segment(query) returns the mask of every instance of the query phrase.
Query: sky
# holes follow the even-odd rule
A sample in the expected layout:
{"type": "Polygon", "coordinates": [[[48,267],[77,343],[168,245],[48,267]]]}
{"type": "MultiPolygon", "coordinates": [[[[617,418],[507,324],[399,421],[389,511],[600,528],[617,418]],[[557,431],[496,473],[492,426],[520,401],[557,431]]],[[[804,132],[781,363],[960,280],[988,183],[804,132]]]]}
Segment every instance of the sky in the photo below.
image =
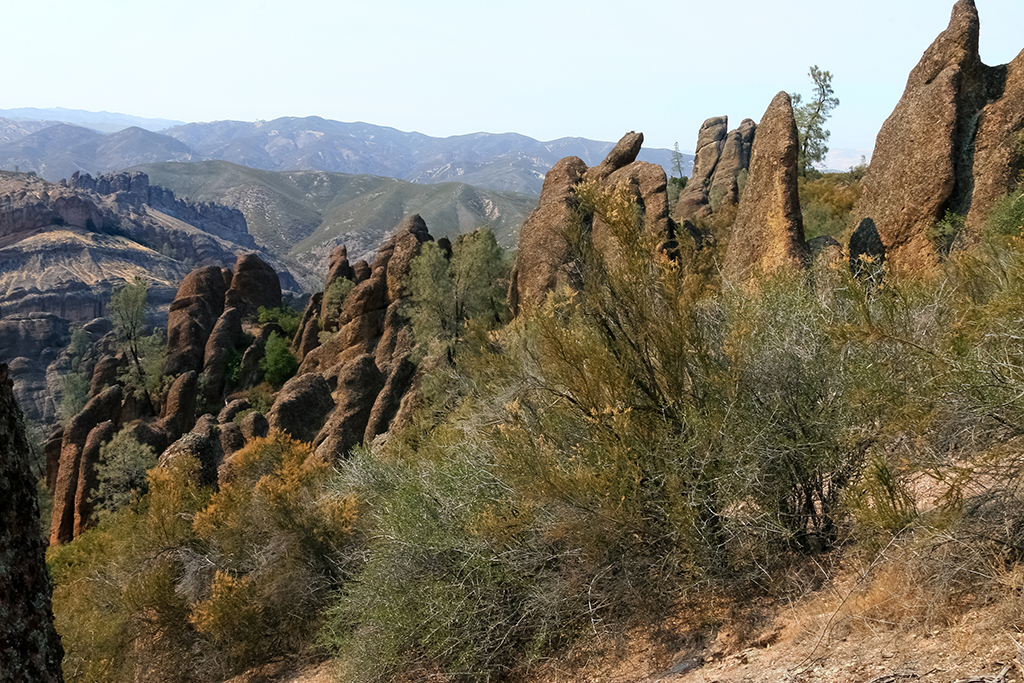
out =
{"type": "MultiPolygon", "coordinates": [[[[0,108],[55,106],[188,121],[243,120],[315,115],[343,121],[361,121],[440,137],[477,132],[517,132],[542,140],[573,136],[613,141],[632,129],[644,132],[646,146],[693,150],[700,124],[708,117],[727,115],[733,128],[744,118],[759,120],[777,91],[810,93],[809,65],[829,69],[840,104],[829,123],[831,148],[870,151],[878,130],[899,99],[909,73],[927,47],[948,23],[953,0],[633,0],[629,2],[558,0],[433,0],[376,0],[369,2],[334,0],[48,0],[45,13],[36,2],[5,6],[5,36],[0,45],[4,74],[0,108]]],[[[1024,0],[975,0],[981,17],[981,56],[987,64],[1007,63],[1024,47],[1024,0]]]]}

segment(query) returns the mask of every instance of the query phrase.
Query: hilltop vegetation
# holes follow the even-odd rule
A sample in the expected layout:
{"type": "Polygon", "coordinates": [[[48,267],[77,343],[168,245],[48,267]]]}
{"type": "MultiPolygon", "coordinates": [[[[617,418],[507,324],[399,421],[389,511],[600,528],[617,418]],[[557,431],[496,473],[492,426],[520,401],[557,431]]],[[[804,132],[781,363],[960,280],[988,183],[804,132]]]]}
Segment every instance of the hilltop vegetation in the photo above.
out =
{"type": "Polygon", "coordinates": [[[294,260],[317,270],[322,268],[330,251],[339,244],[345,243],[354,256],[368,254],[389,230],[413,213],[421,214],[440,236],[454,237],[483,225],[491,227],[502,245],[509,249],[516,243],[518,227],[537,201],[535,197],[514,193],[483,190],[459,183],[420,185],[385,177],[309,171],[275,172],[258,170],[220,161],[194,164],[152,164],[139,167],[156,182],[196,201],[212,201],[241,209],[252,234],[282,257],[294,260]]]}

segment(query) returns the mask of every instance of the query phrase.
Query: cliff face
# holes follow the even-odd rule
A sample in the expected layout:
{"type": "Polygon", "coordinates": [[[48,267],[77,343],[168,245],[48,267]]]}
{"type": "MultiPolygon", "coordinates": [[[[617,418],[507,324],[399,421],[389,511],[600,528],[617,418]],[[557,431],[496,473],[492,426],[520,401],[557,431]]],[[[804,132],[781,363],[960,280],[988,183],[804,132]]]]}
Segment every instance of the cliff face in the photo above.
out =
{"type": "Polygon", "coordinates": [[[51,602],[52,589],[45,565],[46,544],[41,535],[35,481],[30,469],[29,449],[24,430],[23,418],[15,400],[7,366],[0,364],[0,578],[0,676],[4,681],[47,682],[62,681],[61,665],[63,650],[54,626],[51,602]]]}

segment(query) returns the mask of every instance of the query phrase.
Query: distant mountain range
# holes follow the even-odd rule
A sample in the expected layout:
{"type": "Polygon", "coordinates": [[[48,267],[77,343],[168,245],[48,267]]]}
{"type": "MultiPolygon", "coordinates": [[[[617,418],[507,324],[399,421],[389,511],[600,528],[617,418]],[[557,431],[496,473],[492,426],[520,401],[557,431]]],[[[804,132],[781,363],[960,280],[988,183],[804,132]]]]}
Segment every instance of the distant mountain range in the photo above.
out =
{"type": "Polygon", "coordinates": [[[148,118],[112,112],[97,112],[57,107],[53,108],[33,108],[0,109],[0,117],[18,121],[35,122],[42,121],[52,123],[62,122],[86,127],[101,132],[117,132],[129,127],[138,127],[152,131],[159,131],[173,126],[182,125],[182,121],[158,118],[148,118]]]}
{"type": "MultiPolygon", "coordinates": [[[[487,189],[539,195],[546,172],[562,157],[576,155],[589,165],[598,164],[615,144],[573,137],[544,142],[514,133],[497,134],[481,133],[440,138],[362,123],[346,123],[315,117],[287,117],[265,122],[225,121],[176,125],[157,132],[147,129],[166,121],[70,110],[0,110],[0,115],[19,115],[20,119],[0,119],[0,169],[34,171],[46,180],[56,181],[78,171],[103,173],[141,164],[175,161],[221,160],[259,170],[280,171],[305,170],[376,175],[426,184],[455,181],[487,189]],[[101,121],[132,120],[138,123],[115,132],[101,133],[82,124],[91,115],[101,121]],[[62,115],[75,121],[55,124],[54,119],[62,115]],[[46,122],[27,120],[32,112],[46,122]]],[[[672,150],[644,148],[639,158],[671,169],[672,150]]],[[[684,155],[684,173],[691,172],[692,155],[684,155]]]]}

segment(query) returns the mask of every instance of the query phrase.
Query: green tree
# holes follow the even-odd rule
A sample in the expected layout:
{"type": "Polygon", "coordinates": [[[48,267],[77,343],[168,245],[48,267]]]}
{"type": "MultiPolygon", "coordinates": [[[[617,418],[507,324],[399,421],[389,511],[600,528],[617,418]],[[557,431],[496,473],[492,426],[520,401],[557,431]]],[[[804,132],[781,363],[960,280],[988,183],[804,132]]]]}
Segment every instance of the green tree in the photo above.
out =
{"type": "Polygon", "coordinates": [[[672,167],[676,178],[683,178],[683,156],[679,148],[679,143],[675,141],[672,156],[672,167]]]}
{"type": "Polygon", "coordinates": [[[148,283],[137,275],[132,282],[114,289],[109,303],[108,310],[116,334],[134,369],[141,378],[145,378],[146,374],[142,362],[142,343],[147,304],[148,283]]]}
{"type": "Polygon", "coordinates": [[[279,388],[290,378],[294,375],[298,368],[298,362],[289,350],[288,340],[275,331],[270,334],[265,347],[264,356],[260,361],[260,368],[264,371],[266,381],[274,387],[279,388]]]}
{"type": "Polygon", "coordinates": [[[809,74],[813,82],[813,92],[809,101],[804,105],[801,94],[795,93],[791,94],[799,139],[799,155],[798,160],[799,174],[804,177],[809,166],[823,161],[829,149],[827,143],[831,132],[823,127],[831,113],[841,102],[835,96],[831,85],[832,75],[829,71],[824,71],[815,65],[810,67],[809,74]]]}
{"type": "Polygon", "coordinates": [[[507,264],[492,232],[485,227],[472,232],[461,235],[453,246],[451,259],[447,258],[442,249],[435,243],[426,243],[412,263],[409,288],[412,305],[409,313],[417,343],[425,345],[438,338],[450,346],[461,333],[468,320],[477,319],[489,326],[500,324],[505,312],[505,288],[504,277],[507,264]]]}
{"type": "Polygon", "coordinates": [[[103,514],[114,513],[129,503],[134,492],[145,494],[148,489],[147,470],[155,466],[158,458],[152,447],[139,442],[133,437],[134,426],[120,431],[108,442],[100,447],[100,462],[97,468],[98,487],[94,494],[97,509],[103,514]]]}

